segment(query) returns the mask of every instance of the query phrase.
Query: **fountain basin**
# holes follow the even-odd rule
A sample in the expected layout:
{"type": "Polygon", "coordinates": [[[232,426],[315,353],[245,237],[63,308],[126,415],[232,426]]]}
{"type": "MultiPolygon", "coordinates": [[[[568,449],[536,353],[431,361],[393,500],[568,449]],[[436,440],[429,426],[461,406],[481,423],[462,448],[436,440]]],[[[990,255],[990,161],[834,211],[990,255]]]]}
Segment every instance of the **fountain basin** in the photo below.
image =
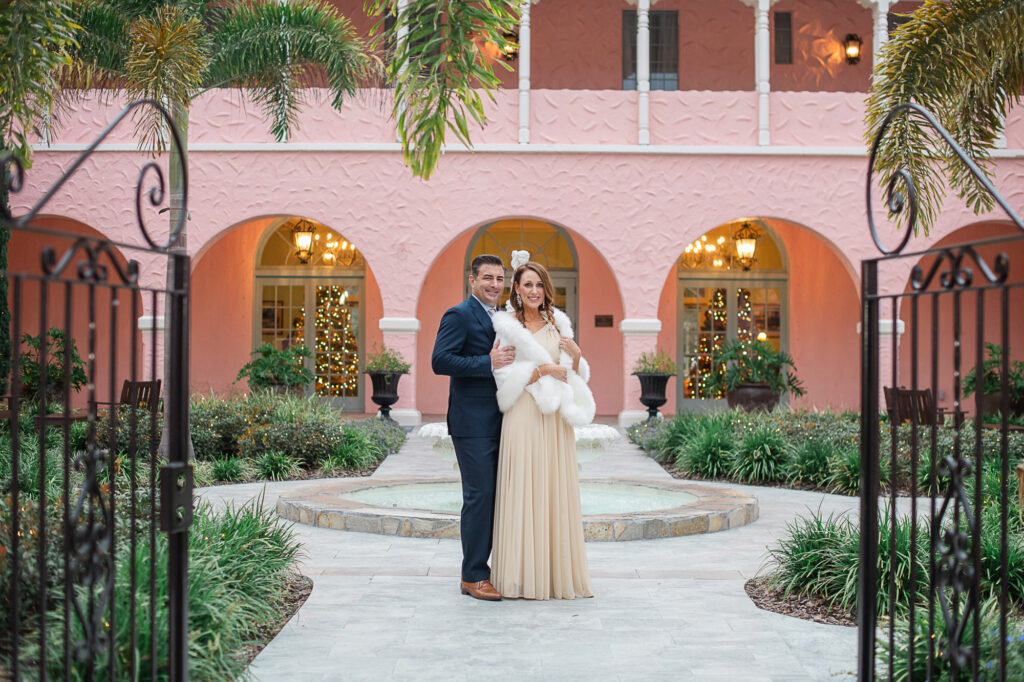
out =
{"type": "MultiPolygon", "coordinates": [[[[584,534],[587,541],[621,541],[661,538],[720,531],[744,525],[758,519],[757,498],[730,489],[683,481],[608,480],[588,479],[581,482],[584,534]]],[[[326,528],[411,537],[458,538],[462,488],[457,480],[441,481],[434,479],[396,479],[385,481],[372,481],[368,479],[330,479],[294,490],[278,499],[277,514],[288,520],[326,528]]]]}

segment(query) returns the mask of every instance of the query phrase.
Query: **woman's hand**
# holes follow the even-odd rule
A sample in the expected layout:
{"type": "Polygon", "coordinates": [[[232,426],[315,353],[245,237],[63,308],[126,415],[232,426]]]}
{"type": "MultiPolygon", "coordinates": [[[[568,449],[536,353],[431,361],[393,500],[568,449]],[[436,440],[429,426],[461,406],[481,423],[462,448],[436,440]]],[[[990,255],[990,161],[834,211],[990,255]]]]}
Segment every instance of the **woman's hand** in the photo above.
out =
{"type": "Polygon", "coordinates": [[[538,373],[542,376],[547,375],[551,376],[557,380],[564,382],[567,382],[568,370],[563,366],[552,363],[548,363],[540,366],[538,369],[538,373]]]}
{"type": "Polygon", "coordinates": [[[567,353],[573,360],[576,364],[581,357],[582,353],[579,347],[572,338],[566,337],[561,337],[559,343],[559,349],[567,353]]]}

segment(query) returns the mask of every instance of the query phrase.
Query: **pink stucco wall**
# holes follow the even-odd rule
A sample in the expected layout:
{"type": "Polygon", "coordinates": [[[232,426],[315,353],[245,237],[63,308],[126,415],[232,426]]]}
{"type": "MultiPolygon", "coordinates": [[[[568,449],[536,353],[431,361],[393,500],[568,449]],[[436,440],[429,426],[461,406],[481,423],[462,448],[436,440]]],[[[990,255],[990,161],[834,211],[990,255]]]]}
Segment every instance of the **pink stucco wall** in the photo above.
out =
{"type": "MultiPolygon", "coordinates": [[[[872,40],[873,24],[871,11],[852,0],[782,0],[772,5],[771,12],[791,12],[793,19],[793,65],[775,64],[772,57],[771,76],[771,88],[775,91],[799,90],[822,91],[864,91],[868,90],[873,58],[872,40]],[[842,42],[849,33],[858,34],[862,40],[861,58],[858,64],[846,63],[842,42]]],[[[774,21],[771,21],[772,45],[774,50],[774,21]]]]}
{"type": "Polygon", "coordinates": [[[820,93],[799,91],[795,92],[771,92],[770,97],[770,135],[773,144],[786,145],[860,146],[864,144],[863,134],[866,94],[859,92],[838,92],[820,93]]]}
{"type": "Polygon", "coordinates": [[[650,96],[650,121],[651,143],[658,145],[752,145],[757,143],[758,113],[756,92],[751,91],[651,91],[650,96]]]}

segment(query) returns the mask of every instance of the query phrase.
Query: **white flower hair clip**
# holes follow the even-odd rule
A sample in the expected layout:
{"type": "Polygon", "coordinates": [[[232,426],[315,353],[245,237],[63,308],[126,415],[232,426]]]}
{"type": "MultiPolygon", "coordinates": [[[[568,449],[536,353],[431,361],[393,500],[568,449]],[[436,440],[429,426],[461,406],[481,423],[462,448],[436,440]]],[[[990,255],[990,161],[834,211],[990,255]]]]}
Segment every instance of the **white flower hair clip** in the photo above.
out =
{"type": "Polygon", "coordinates": [[[526,263],[530,261],[530,255],[529,251],[523,250],[514,250],[511,252],[510,263],[511,269],[514,271],[526,263]]]}

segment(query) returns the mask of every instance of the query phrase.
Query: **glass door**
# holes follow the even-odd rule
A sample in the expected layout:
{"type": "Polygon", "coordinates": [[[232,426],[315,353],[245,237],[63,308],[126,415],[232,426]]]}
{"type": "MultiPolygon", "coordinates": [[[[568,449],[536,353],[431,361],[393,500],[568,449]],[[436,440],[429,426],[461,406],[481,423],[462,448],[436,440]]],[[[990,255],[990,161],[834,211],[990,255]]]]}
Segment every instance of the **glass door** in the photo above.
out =
{"type": "Polygon", "coordinates": [[[785,317],[786,283],[782,280],[708,280],[680,279],[678,293],[678,326],[677,359],[679,366],[677,386],[677,409],[689,411],[704,411],[724,407],[724,395],[712,387],[711,378],[722,366],[716,358],[729,339],[768,341],[775,349],[786,349],[786,321],[785,317]]]}
{"type": "Polygon", "coordinates": [[[363,396],[363,378],[361,372],[362,347],[361,278],[314,279],[298,278],[258,278],[257,279],[258,311],[256,317],[259,327],[256,337],[260,343],[268,342],[282,350],[297,344],[305,345],[313,357],[305,362],[314,375],[314,382],[306,394],[322,397],[344,411],[363,412],[365,408],[363,396]]]}

